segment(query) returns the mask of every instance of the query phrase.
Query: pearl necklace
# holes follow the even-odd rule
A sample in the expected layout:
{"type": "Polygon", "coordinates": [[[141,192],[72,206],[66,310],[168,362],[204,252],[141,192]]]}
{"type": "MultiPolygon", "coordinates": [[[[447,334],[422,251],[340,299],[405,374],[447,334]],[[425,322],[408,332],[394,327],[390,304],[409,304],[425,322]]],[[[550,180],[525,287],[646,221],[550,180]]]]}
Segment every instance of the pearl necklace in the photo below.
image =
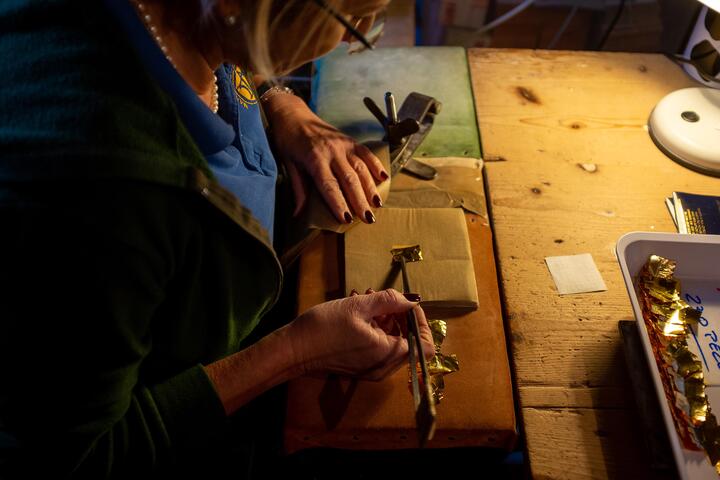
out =
{"type": "MultiPolygon", "coordinates": [[[[159,33],[157,27],[152,22],[153,20],[151,16],[147,11],[146,5],[137,0],[132,0],[132,1],[139,13],[142,20],[158,46],[172,66],[177,70],[177,66],[175,64],[163,39],[159,33]]],[[[217,113],[219,106],[219,99],[217,79],[216,75],[213,73],[213,90],[210,108],[213,113],[217,113]]]]}

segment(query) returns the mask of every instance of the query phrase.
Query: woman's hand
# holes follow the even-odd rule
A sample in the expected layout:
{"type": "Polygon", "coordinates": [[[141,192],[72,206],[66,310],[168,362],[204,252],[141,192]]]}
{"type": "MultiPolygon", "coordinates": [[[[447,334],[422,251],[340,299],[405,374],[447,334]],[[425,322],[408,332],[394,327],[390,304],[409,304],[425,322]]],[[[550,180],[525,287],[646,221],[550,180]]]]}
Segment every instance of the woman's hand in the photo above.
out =
{"type": "Polygon", "coordinates": [[[405,313],[414,308],[418,324],[424,356],[429,359],[434,353],[434,344],[423,310],[415,303],[408,300],[396,290],[390,289],[332,301],[315,306],[301,315],[288,326],[288,338],[291,344],[295,361],[305,373],[337,373],[372,380],[380,380],[393,372],[406,361],[408,352],[407,339],[402,336],[405,331],[405,313]]]}
{"type": "Polygon", "coordinates": [[[303,208],[307,197],[307,187],[301,175],[306,174],[310,176],[334,215],[341,222],[352,223],[353,213],[367,223],[373,223],[375,219],[371,205],[378,208],[382,206],[381,198],[376,188],[376,183],[387,179],[388,175],[379,159],[366,147],[356,142],[319,118],[312,112],[302,99],[290,94],[275,94],[263,104],[270,127],[271,136],[278,154],[285,163],[291,180],[296,202],[295,215],[303,208]]]}
{"type": "Polygon", "coordinates": [[[403,336],[406,331],[406,311],[414,309],[419,328],[423,352],[427,359],[434,355],[434,346],[431,333],[422,309],[394,289],[343,298],[312,307],[289,324],[277,330],[245,349],[205,366],[206,371],[214,386],[227,414],[231,414],[269,388],[307,373],[337,373],[372,380],[380,380],[393,372],[406,361],[408,352],[407,341],[403,336]]]}

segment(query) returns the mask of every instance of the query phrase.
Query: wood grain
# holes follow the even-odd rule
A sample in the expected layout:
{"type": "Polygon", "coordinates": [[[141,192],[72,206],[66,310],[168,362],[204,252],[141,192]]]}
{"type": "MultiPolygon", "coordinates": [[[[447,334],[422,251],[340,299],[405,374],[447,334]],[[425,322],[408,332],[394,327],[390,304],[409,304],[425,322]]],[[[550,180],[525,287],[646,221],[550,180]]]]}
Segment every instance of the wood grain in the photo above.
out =
{"type": "Polygon", "coordinates": [[[634,318],[614,250],[617,238],[630,231],[676,231],[663,202],[674,190],[717,194],[720,181],[688,170],[667,158],[653,144],[644,126],[653,107],[667,92],[693,85],[680,69],[661,55],[645,54],[476,49],[468,52],[484,156],[504,159],[486,163],[488,197],[516,378],[532,474],[540,478],[627,478],[631,472],[639,478],[653,475],[636,465],[649,465],[634,416],[634,402],[625,367],[617,322],[634,318]],[[608,287],[607,292],[559,296],[543,260],[545,256],[591,253],[608,287]],[[617,432],[618,441],[631,437],[640,439],[622,448],[610,448],[607,438],[598,438],[596,425],[603,425],[603,431],[617,432]],[[594,173],[580,167],[583,163],[596,165],[594,173]]]}
{"type": "Polygon", "coordinates": [[[636,420],[629,409],[562,409],[528,408],[522,412],[526,423],[527,447],[534,457],[545,460],[541,462],[531,460],[532,479],[589,479],[608,478],[631,479],[655,479],[674,478],[674,475],[664,472],[651,470],[637,455],[638,446],[644,442],[641,432],[626,428],[636,420]],[[614,462],[607,462],[607,458],[613,458],[614,462]]]}

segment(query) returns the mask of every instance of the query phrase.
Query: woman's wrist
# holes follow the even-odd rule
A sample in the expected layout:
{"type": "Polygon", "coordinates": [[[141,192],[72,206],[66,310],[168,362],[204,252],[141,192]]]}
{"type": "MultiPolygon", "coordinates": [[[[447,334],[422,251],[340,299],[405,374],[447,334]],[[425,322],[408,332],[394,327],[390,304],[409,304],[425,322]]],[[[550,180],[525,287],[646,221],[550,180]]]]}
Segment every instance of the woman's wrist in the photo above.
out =
{"type": "Polygon", "coordinates": [[[251,346],[243,350],[205,366],[206,371],[225,409],[226,414],[230,415],[259,395],[273,387],[297,377],[303,374],[304,370],[300,362],[296,357],[290,331],[286,326],[275,331],[251,346]]]}
{"type": "Polygon", "coordinates": [[[272,118],[279,115],[285,115],[290,112],[305,111],[310,111],[304,100],[291,93],[277,90],[269,90],[264,94],[266,98],[260,100],[264,111],[269,120],[272,121],[272,118]],[[272,91],[272,94],[267,93],[272,91]]]}
{"type": "Polygon", "coordinates": [[[279,95],[295,95],[294,91],[290,88],[286,86],[277,85],[273,85],[266,89],[260,94],[259,98],[260,102],[264,104],[268,102],[272,97],[279,95]]]}

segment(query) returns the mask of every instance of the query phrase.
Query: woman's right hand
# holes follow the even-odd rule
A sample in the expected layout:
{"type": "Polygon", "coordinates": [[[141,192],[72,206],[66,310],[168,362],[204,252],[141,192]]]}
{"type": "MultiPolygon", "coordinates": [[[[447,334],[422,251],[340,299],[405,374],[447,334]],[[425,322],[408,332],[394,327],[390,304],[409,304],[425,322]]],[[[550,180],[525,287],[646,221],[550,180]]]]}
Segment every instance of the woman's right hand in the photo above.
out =
{"type": "Polygon", "coordinates": [[[380,380],[396,370],[407,360],[408,350],[407,340],[403,337],[405,313],[413,308],[418,324],[424,354],[427,359],[434,354],[434,344],[423,310],[415,303],[408,300],[396,290],[388,290],[353,296],[320,304],[303,313],[288,326],[288,336],[296,360],[304,373],[335,373],[373,380],[380,380]]]}

